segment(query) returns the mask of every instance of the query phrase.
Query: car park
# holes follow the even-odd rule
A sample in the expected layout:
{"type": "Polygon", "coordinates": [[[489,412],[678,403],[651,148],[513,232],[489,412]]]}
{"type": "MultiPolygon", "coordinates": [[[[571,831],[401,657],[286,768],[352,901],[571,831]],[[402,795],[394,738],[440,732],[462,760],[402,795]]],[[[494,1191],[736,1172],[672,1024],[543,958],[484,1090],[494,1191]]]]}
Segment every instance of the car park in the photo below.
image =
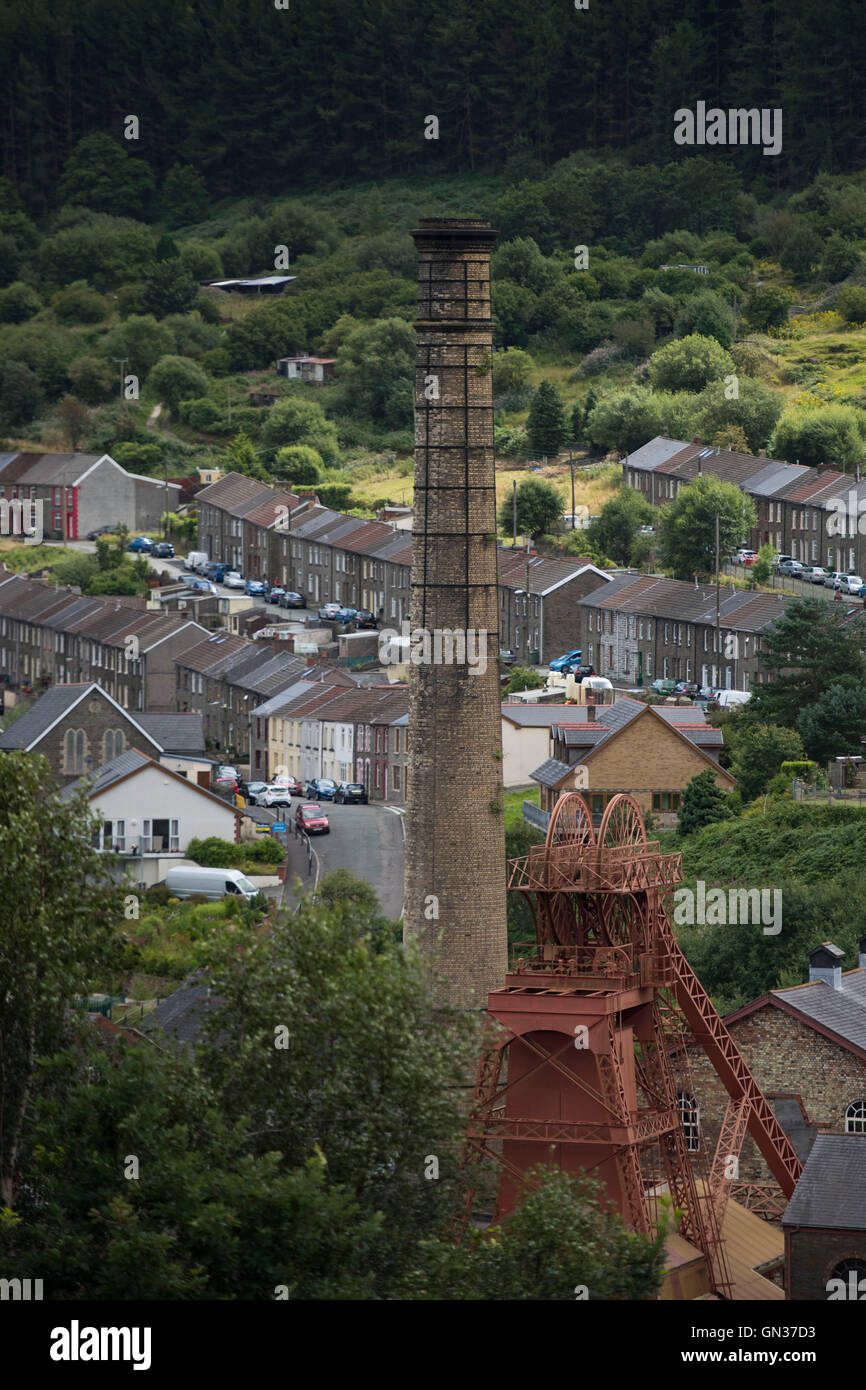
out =
{"type": "Polygon", "coordinates": [[[302,595],[296,591],[284,590],[276,601],[278,606],[288,609],[302,609],[306,607],[306,601],[302,595]]]}
{"type": "Polygon", "coordinates": [[[574,662],[579,662],[582,656],[582,649],[576,649],[550,661],[549,666],[549,670],[555,672],[563,671],[574,662]]]}
{"type": "Polygon", "coordinates": [[[368,804],[368,797],[366,789],[362,783],[342,782],[338,785],[334,801],[343,804],[368,804]]]}
{"type": "Polygon", "coordinates": [[[334,780],[325,778],[317,778],[310,781],[307,786],[305,794],[307,797],[322,800],[334,800],[336,795],[337,785],[334,780]]]}
{"type": "Polygon", "coordinates": [[[218,591],[217,586],[207,579],[201,578],[196,578],[189,581],[188,587],[194,593],[204,595],[218,595],[218,591]]]}
{"type": "Polygon", "coordinates": [[[322,833],[330,833],[330,827],[328,818],[319,805],[310,803],[304,803],[297,807],[295,814],[295,825],[304,830],[307,834],[322,833]]]}
{"type": "Polygon", "coordinates": [[[174,558],[175,553],[173,543],[166,541],[155,543],[152,554],[157,558],[174,558]]]}
{"type": "Polygon", "coordinates": [[[226,587],[232,589],[242,589],[246,586],[243,577],[236,571],[230,570],[225,573],[221,582],[226,587]]]}
{"type": "Polygon", "coordinates": [[[263,596],[266,592],[266,587],[263,581],[254,579],[247,579],[244,587],[245,593],[249,596],[263,596]]]}
{"type": "Polygon", "coordinates": [[[128,543],[127,550],[131,552],[142,553],[148,553],[152,551],[154,547],[154,543],[150,538],[143,536],[139,536],[134,538],[128,543]]]}

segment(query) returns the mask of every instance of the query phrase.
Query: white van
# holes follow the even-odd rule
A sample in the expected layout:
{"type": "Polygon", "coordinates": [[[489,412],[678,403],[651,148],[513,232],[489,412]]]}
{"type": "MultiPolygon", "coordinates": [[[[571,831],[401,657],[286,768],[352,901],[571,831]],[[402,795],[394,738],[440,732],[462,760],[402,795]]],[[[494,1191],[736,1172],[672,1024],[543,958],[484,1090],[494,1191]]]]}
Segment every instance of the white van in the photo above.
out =
{"type": "Polygon", "coordinates": [[[188,571],[196,571],[199,567],[209,563],[209,558],[206,552],[196,551],[190,551],[186,556],[184,560],[184,569],[188,571]]]}
{"type": "Polygon", "coordinates": [[[720,708],[728,708],[747,703],[751,696],[751,692],[746,692],[733,689],[720,691],[715,698],[720,708]]]}
{"type": "Polygon", "coordinates": [[[250,901],[259,891],[239,870],[230,868],[178,867],[169,868],[165,880],[165,886],[172,896],[183,899],[199,893],[211,900],[219,900],[230,895],[240,895],[250,901]]]}

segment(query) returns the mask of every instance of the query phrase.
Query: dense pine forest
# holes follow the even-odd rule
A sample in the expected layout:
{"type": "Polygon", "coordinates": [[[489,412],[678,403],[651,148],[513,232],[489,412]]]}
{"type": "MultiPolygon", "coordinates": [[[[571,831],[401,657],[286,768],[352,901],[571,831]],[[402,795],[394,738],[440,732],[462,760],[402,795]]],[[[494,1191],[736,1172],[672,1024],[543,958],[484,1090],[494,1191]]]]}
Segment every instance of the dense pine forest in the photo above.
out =
{"type": "Polygon", "coordinates": [[[673,111],[701,100],[727,107],[781,107],[784,113],[784,149],[775,159],[750,146],[734,152],[738,170],[766,190],[858,166],[866,144],[861,94],[866,76],[866,7],[850,0],[589,0],[584,10],[569,1],[438,0],[435,5],[383,0],[274,0],[153,0],[119,7],[110,0],[7,0],[0,15],[2,171],[36,212],[52,203],[56,180],[80,137],[99,130],[119,136],[128,113],[141,120],[138,152],[160,182],[173,165],[193,165],[215,197],[440,170],[455,172],[500,164],[550,163],[577,150],[624,152],[637,163],[667,163],[676,152],[671,139],[673,111]],[[440,121],[439,140],[425,139],[423,122],[433,113],[440,121]]]}

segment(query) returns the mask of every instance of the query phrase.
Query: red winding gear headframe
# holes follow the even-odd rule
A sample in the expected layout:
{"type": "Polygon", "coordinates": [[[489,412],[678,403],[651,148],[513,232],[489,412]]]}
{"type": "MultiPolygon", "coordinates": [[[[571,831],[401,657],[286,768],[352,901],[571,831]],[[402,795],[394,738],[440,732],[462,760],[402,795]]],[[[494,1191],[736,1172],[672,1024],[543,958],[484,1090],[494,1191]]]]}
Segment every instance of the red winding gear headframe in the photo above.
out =
{"type": "MultiPolygon", "coordinates": [[[[630,795],[619,794],[610,801],[596,833],[587,803],[578,792],[561,796],[551,816],[545,844],[509,864],[508,890],[523,893],[534,919],[535,942],[518,944],[504,987],[490,993],[488,1030],[467,1131],[467,1161],[471,1165],[488,1155],[502,1165],[497,1214],[501,1216],[517,1204],[524,1174],[539,1163],[595,1174],[631,1230],[651,1232],[660,1216],[659,1199],[667,1193],[682,1213],[679,1232],[705,1253],[712,1288],[723,1297],[731,1292],[720,1225],[731,1186],[726,1169],[748,1129],[785,1197],[791,1196],[801,1171],[800,1161],[732,1038],[676,942],[668,914],[669,898],[682,878],[681,854],[662,854],[658,842],[648,841],[640,807],[630,795]],[[699,1042],[731,1098],[711,1170],[704,1153],[691,1147],[683,1122],[679,1082],[690,1041],[699,1042]]],[[[473,1197],[471,1179],[464,1214],[467,1220],[473,1197]]]]}

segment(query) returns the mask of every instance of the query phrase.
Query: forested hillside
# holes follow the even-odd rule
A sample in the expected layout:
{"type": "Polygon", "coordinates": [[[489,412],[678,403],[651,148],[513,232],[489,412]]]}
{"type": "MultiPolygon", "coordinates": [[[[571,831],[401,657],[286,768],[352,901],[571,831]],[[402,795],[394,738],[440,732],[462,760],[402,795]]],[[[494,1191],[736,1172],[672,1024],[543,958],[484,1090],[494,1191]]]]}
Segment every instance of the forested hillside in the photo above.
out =
{"type": "MultiPolygon", "coordinates": [[[[781,107],[785,115],[782,155],[767,159],[756,146],[736,151],[737,165],[769,189],[859,164],[866,138],[861,94],[866,76],[866,8],[844,0],[590,0],[585,10],[566,0],[415,3],[411,0],[286,0],[232,0],[216,5],[200,0],[137,0],[120,8],[109,0],[7,0],[0,15],[2,169],[35,208],[50,204],[61,168],[80,137],[101,129],[118,135],[129,112],[141,118],[140,152],[160,182],[173,165],[189,164],[202,174],[212,195],[259,194],[329,181],[471,169],[512,159],[515,169],[532,157],[548,163],[579,149],[623,151],[635,162],[667,163],[672,155],[672,113],[701,99],[724,106],[781,107]],[[438,141],[424,139],[424,120],[431,113],[441,120],[438,141]]],[[[623,209],[612,201],[606,212],[621,217],[623,209]]]]}

